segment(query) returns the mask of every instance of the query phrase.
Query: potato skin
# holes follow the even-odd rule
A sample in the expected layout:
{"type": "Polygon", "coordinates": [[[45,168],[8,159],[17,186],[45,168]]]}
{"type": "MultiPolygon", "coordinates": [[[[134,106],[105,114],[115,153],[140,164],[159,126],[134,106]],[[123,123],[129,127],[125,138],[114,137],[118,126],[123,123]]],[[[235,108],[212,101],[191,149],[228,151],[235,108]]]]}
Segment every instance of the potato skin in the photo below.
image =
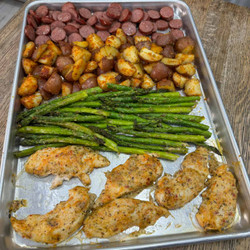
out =
{"type": "Polygon", "coordinates": [[[72,58],[68,56],[58,56],[56,62],[56,66],[59,72],[62,72],[63,68],[67,65],[69,64],[73,64],[74,62],[72,58]]]}
{"type": "Polygon", "coordinates": [[[192,39],[188,36],[180,38],[176,41],[175,46],[176,51],[181,53],[186,54],[192,53],[195,46],[195,43],[193,39],[192,39]]]}
{"type": "Polygon", "coordinates": [[[151,74],[150,72],[150,77],[155,81],[159,81],[165,78],[167,78],[171,75],[172,71],[172,70],[161,62],[158,62],[152,69],[151,74]]]}
{"type": "Polygon", "coordinates": [[[60,76],[61,75],[59,75],[55,72],[54,72],[47,81],[44,86],[44,89],[48,92],[55,95],[59,94],[61,90],[62,84],[62,80],[60,76]]]}

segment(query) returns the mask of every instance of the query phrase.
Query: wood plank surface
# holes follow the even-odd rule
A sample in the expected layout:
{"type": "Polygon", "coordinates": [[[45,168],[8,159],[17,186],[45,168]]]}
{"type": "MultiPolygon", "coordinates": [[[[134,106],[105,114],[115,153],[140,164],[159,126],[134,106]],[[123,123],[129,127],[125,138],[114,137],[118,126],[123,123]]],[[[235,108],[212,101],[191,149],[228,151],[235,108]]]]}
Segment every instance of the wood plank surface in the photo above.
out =
{"type": "MultiPolygon", "coordinates": [[[[186,0],[185,2],[189,5],[192,13],[212,70],[216,81],[232,127],[237,142],[244,162],[250,174],[249,159],[249,154],[250,150],[249,143],[250,103],[249,98],[250,90],[249,86],[250,66],[250,27],[250,9],[232,4],[219,0],[186,0]]],[[[1,51],[0,64],[0,152],[2,152],[9,103],[18,49],[20,34],[20,30],[22,22],[25,5],[20,10],[0,32],[0,51],[1,51]]],[[[243,250],[250,248],[250,239],[245,239],[223,241],[219,242],[191,245],[182,247],[170,248],[176,250],[197,250],[195,249],[214,250],[243,250]]]]}

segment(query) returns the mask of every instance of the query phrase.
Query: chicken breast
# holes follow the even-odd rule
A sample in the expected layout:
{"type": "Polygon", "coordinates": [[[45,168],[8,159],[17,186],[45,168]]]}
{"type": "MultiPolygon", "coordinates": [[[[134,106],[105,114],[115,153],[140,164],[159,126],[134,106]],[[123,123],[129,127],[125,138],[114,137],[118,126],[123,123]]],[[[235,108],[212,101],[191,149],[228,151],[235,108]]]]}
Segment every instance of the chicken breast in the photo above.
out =
{"type": "Polygon", "coordinates": [[[25,164],[25,171],[30,174],[33,174],[38,176],[43,177],[47,176],[51,174],[56,176],[52,184],[51,188],[54,188],[58,186],[62,185],[64,180],[69,180],[73,177],[78,177],[84,185],[90,185],[90,179],[88,173],[92,172],[94,168],[98,168],[108,166],[110,163],[107,158],[88,148],[81,146],[67,146],[60,148],[46,148],[38,151],[29,157],[29,158],[25,164]]]}
{"type": "Polygon", "coordinates": [[[10,221],[14,230],[23,237],[38,242],[50,244],[56,244],[66,239],[75,232],[81,227],[87,211],[89,209],[90,201],[90,197],[88,193],[88,189],[83,187],[77,186],[69,191],[69,198],[67,201],[63,201],[56,205],[54,209],[46,214],[42,215],[36,214],[30,215],[22,220],[18,220],[14,217],[11,217],[10,221]]]}
{"type": "Polygon", "coordinates": [[[205,231],[212,230],[221,230],[230,226],[234,220],[236,211],[237,194],[236,181],[232,173],[228,171],[227,165],[221,165],[215,170],[213,170],[214,175],[212,177],[208,182],[208,188],[202,194],[203,201],[196,215],[196,218],[201,227],[203,227],[205,231]]]}
{"type": "Polygon", "coordinates": [[[125,163],[118,166],[111,171],[106,173],[107,181],[105,185],[105,188],[100,195],[96,202],[95,207],[101,206],[121,196],[138,190],[150,185],[161,176],[163,169],[162,165],[158,159],[149,155],[145,154],[143,155],[132,155],[125,163]]]}
{"type": "Polygon", "coordinates": [[[158,181],[156,190],[155,191],[155,198],[158,204],[165,207],[169,209],[176,209],[182,207],[196,197],[202,190],[205,186],[205,182],[209,174],[208,165],[208,152],[206,148],[199,147],[193,152],[187,155],[182,163],[181,170],[178,171],[172,176],[168,174],[166,175],[158,181]]]}
{"type": "Polygon", "coordinates": [[[93,211],[91,215],[86,218],[83,225],[83,230],[85,234],[88,238],[107,238],[117,234],[133,226],[137,226],[141,229],[145,228],[150,225],[153,225],[162,216],[166,217],[170,216],[168,210],[164,208],[156,206],[154,203],[130,198],[121,198],[113,201],[93,211]]]}

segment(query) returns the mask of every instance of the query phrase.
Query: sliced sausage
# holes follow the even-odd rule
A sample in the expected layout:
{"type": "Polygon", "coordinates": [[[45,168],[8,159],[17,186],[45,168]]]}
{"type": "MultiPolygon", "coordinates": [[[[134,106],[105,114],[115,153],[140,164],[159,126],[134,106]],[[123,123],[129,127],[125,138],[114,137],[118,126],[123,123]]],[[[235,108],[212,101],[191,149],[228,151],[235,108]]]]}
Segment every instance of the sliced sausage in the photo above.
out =
{"type": "Polygon", "coordinates": [[[184,34],[182,30],[176,29],[174,29],[170,31],[170,33],[172,36],[174,40],[175,41],[185,36],[184,35],[184,34]]]}
{"type": "Polygon", "coordinates": [[[30,9],[29,11],[30,15],[32,15],[38,25],[39,24],[41,23],[41,17],[37,15],[35,11],[30,9]]]}
{"type": "Polygon", "coordinates": [[[55,42],[63,41],[65,39],[66,35],[66,33],[64,29],[57,27],[51,32],[51,39],[55,42]]]}
{"type": "Polygon", "coordinates": [[[70,34],[68,38],[68,42],[71,44],[76,41],[83,41],[83,40],[82,36],[78,33],[74,33],[70,34]]]}
{"type": "Polygon", "coordinates": [[[107,31],[98,31],[97,34],[102,40],[103,41],[105,42],[108,36],[110,36],[110,33],[107,31]]]}
{"type": "Polygon", "coordinates": [[[150,77],[155,81],[159,81],[165,78],[168,78],[171,74],[172,70],[167,66],[161,62],[158,62],[153,68],[150,74],[150,77]]]}
{"type": "Polygon", "coordinates": [[[152,22],[153,26],[153,31],[151,32],[156,32],[157,30],[157,26],[155,22],[152,22]]]}
{"type": "Polygon", "coordinates": [[[157,37],[156,42],[157,45],[160,46],[164,47],[165,46],[171,44],[169,45],[174,44],[174,40],[171,34],[168,33],[168,34],[161,35],[157,37]]]}
{"type": "Polygon", "coordinates": [[[98,86],[97,82],[97,78],[95,77],[91,77],[89,78],[81,85],[81,89],[87,89],[92,88],[98,86]]]}
{"type": "Polygon", "coordinates": [[[157,41],[156,40],[159,35],[164,35],[161,33],[156,32],[154,33],[153,33],[151,37],[153,41],[157,41]]]}
{"type": "Polygon", "coordinates": [[[64,12],[66,12],[71,9],[75,9],[75,5],[74,4],[70,2],[66,2],[66,3],[62,5],[61,10],[64,12]]]}
{"type": "Polygon", "coordinates": [[[78,18],[78,14],[76,10],[72,8],[70,8],[65,12],[69,12],[71,15],[73,20],[76,20],[78,18]]]}
{"type": "Polygon", "coordinates": [[[127,36],[133,36],[136,32],[137,30],[136,25],[131,22],[126,22],[122,24],[122,29],[127,36]]]}
{"type": "Polygon", "coordinates": [[[63,72],[62,71],[65,66],[69,64],[73,64],[74,62],[72,58],[68,56],[58,56],[56,62],[56,66],[59,71],[59,72],[63,72]]]}
{"type": "Polygon", "coordinates": [[[159,12],[155,10],[150,10],[147,12],[150,18],[154,20],[157,20],[161,17],[159,12]]]}
{"type": "Polygon", "coordinates": [[[121,4],[117,3],[111,3],[109,6],[109,7],[116,8],[120,10],[120,12],[122,12],[122,8],[121,4]]]}
{"type": "Polygon", "coordinates": [[[144,15],[142,21],[149,21],[150,19],[150,18],[147,12],[144,12],[144,15]]]}
{"type": "Polygon", "coordinates": [[[121,27],[121,23],[117,21],[113,22],[113,23],[110,28],[109,31],[110,33],[114,33],[118,30],[117,29],[121,27]]]}
{"type": "Polygon", "coordinates": [[[33,16],[29,14],[27,16],[27,21],[28,25],[31,25],[35,30],[37,28],[37,24],[33,16]]]}
{"type": "Polygon", "coordinates": [[[145,36],[138,30],[137,30],[135,35],[133,36],[145,36]]]}
{"type": "Polygon", "coordinates": [[[35,39],[35,44],[38,46],[44,44],[49,40],[51,39],[49,37],[44,35],[39,35],[41,36],[37,36],[35,39]]]}
{"type": "Polygon", "coordinates": [[[48,7],[44,5],[42,5],[38,7],[35,12],[40,18],[48,15],[49,11],[48,7]]]}
{"type": "Polygon", "coordinates": [[[34,29],[31,25],[27,25],[26,24],[25,29],[24,31],[26,36],[29,40],[34,41],[35,39],[35,35],[36,37],[34,29]]]}
{"type": "Polygon", "coordinates": [[[96,13],[95,11],[93,15],[97,17],[98,21],[99,20],[100,16],[101,18],[104,12],[100,11],[97,11],[96,13]]]}
{"type": "Polygon", "coordinates": [[[141,9],[136,9],[132,11],[131,20],[130,18],[131,22],[136,23],[137,23],[141,22],[144,16],[144,11],[141,9]]]}
{"type": "Polygon", "coordinates": [[[161,54],[165,57],[169,58],[173,58],[175,57],[175,53],[174,48],[172,45],[166,45],[163,50],[161,54]]]}
{"type": "Polygon", "coordinates": [[[97,15],[94,15],[90,17],[87,22],[88,25],[92,26],[96,24],[98,20],[96,16],[97,15]]]}
{"type": "Polygon", "coordinates": [[[119,19],[119,22],[125,22],[130,20],[132,14],[130,10],[128,9],[123,9],[121,15],[119,19]]]}
{"type": "Polygon", "coordinates": [[[121,5],[118,3],[114,3],[110,4],[108,8],[106,13],[108,17],[112,18],[113,19],[119,19],[121,15],[122,9],[121,5]]]}
{"type": "Polygon", "coordinates": [[[78,30],[75,26],[71,25],[67,25],[63,28],[66,32],[66,33],[68,36],[73,33],[78,33],[78,30]]]}
{"type": "Polygon", "coordinates": [[[52,98],[52,94],[44,90],[44,86],[46,82],[47,81],[43,78],[39,78],[41,77],[37,78],[37,80],[39,91],[42,96],[44,100],[48,100],[52,98]]]}
{"type": "Polygon", "coordinates": [[[82,26],[79,30],[80,35],[84,38],[86,39],[90,34],[95,33],[95,31],[92,27],[88,25],[83,25],[85,26],[82,26]]]}
{"type": "Polygon", "coordinates": [[[80,24],[83,25],[87,24],[86,23],[84,19],[80,18],[76,18],[75,21],[80,24]]]}
{"type": "Polygon", "coordinates": [[[163,20],[158,20],[156,21],[157,29],[163,31],[161,30],[165,30],[168,29],[168,25],[169,26],[167,21],[163,20]]]}
{"type": "Polygon", "coordinates": [[[63,22],[59,21],[53,21],[55,22],[51,23],[51,31],[55,29],[56,27],[61,28],[65,27],[65,24],[63,22]]]}
{"type": "Polygon", "coordinates": [[[151,49],[151,44],[153,44],[149,41],[143,41],[139,42],[135,45],[136,47],[139,51],[144,47],[148,48],[146,49],[151,49]]]}
{"type": "Polygon", "coordinates": [[[92,15],[90,10],[86,8],[80,8],[79,11],[80,16],[85,19],[85,20],[90,18],[92,15]]]}
{"type": "Polygon", "coordinates": [[[59,45],[63,55],[66,56],[67,56],[71,55],[72,49],[70,44],[66,42],[62,41],[59,41],[59,45]]]}
{"type": "Polygon", "coordinates": [[[169,6],[161,8],[160,13],[161,17],[166,20],[169,21],[173,19],[174,13],[173,9],[170,7],[169,6]]]}
{"type": "Polygon", "coordinates": [[[99,31],[106,31],[111,27],[109,26],[105,26],[100,23],[96,23],[95,28],[99,31]]]}
{"type": "Polygon", "coordinates": [[[178,29],[182,28],[182,26],[183,24],[181,19],[174,19],[170,21],[169,24],[170,28],[174,29],[178,29]]]}
{"type": "Polygon", "coordinates": [[[56,22],[58,19],[57,20],[58,16],[61,12],[59,11],[52,11],[51,15],[52,13],[52,17],[56,22]]]}
{"type": "Polygon", "coordinates": [[[63,12],[59,14],[58,13],[57,20],[65,23],[71,21],[72,17],[70,13],[68,12],[63,12]]]}
{"type": "Polygon", "coordinates": [[[103,25],[106,26],[110,26],[112,24],[113,20],[114,19],[109,18],[105,12],[104,12],[102,16],[102,17],[99,18],[99,22],[103,25]]]}
{"type": "Polygon", "coordinates": [[[52,18],[48,16],[45,16],[41,18],[42,23],[49,24],[50,24],[54,22],[53,18],[52,18]]]}
{"type": "Polygon", "coordinates": [[[140,32],[141,32],[146,35],[150,35],[152,32],[154,28],[154,26],[152,22],[150,21],[142,21],[139,26],[139,28],[140,32]]]}
{"type": "Polygon", "coordinates": [[[48,35],[50,32],[50,26],[48,25],[42,25],[38,27],[36,31],[36,34],[39,35],[48,35]]]}
{"type": "Polygon", "coordinates": [[[82,26],[81,25],[75,22],[70,22],[66,24],[71,25],[78,29],[82,26]]]}
{"type": "Polygon", "coordinates": [[[46,82],[44,86],[44,90],[52,94],[56,95],[60,93],[62,85],[62,79],[55,71],[46,82]]]}

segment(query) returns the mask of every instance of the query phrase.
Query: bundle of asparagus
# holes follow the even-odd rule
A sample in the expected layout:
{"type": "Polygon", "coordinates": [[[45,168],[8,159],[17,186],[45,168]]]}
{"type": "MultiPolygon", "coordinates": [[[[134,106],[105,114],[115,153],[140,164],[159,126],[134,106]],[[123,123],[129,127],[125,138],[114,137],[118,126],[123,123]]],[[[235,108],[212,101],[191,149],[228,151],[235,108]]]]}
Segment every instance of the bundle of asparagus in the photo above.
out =
{"type": "Polygon", "coordinates": [[[201,123],[204,118],[203,116],[188,115],[196,105],[200,98],[195,96],[189,97],[182,97],[179,92],[161,92],[154,90],[133,89],[129,87],[113,84],[108,84],[108,87],[114,91],[110,92],[104,92],[98,87],[77,92],[67,96],[59,98],[43,104],[35,108],[21,112],[18,116],[19,128],[17,132],[21,139],[20,144],[26,146],[34,146],[34,147],[14,153],[18,157],[23,157],[29,155],[42,148],[47,147],[58,147],[70,144],[87,146],[97,150],[112,151],[120,153],[137,154],[152,153],[161,158],[172,160],[176,160],[179,154],[183,154],[187,153],[189,143],[211,147],[205,144],[206,139],[210,137],[209,127],[201,123]]]}

